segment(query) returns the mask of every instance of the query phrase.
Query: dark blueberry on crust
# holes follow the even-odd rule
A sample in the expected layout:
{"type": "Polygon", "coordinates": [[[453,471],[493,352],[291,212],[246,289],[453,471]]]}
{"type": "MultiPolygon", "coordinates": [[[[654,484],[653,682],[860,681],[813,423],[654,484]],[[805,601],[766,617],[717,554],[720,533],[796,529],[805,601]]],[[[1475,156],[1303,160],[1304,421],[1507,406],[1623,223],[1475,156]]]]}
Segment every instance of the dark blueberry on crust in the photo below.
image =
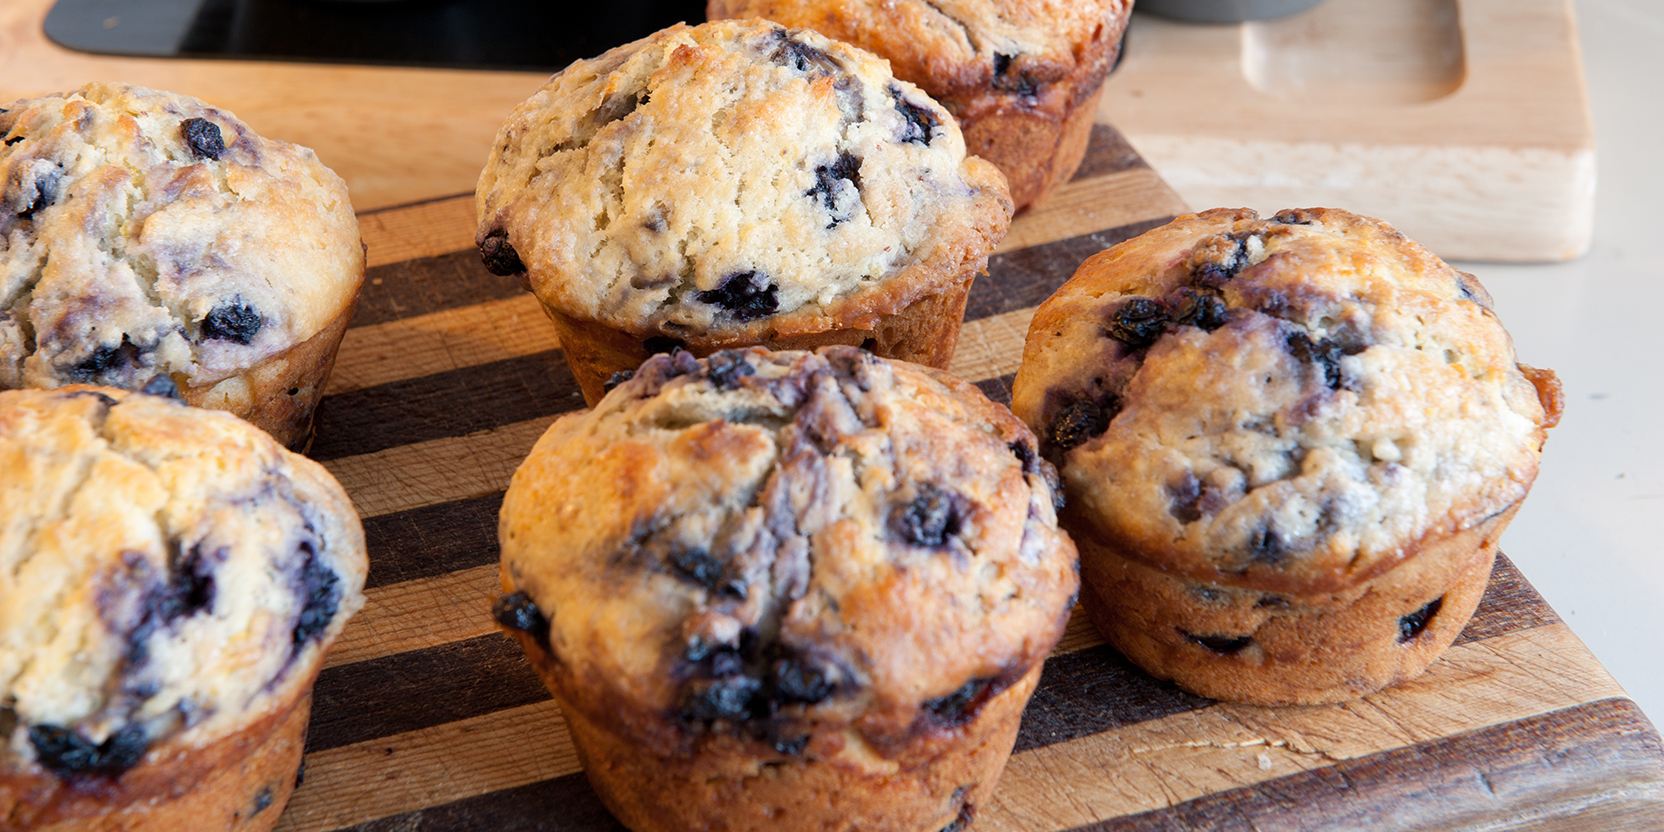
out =
{"type": "Polygon", "coordinates": [[[1442,606],[1443,596],[1435,599],[1416,611],[1400,618],[1398,622],[1399,632],[1398,643],[1404,643],[1409,642],[1421,634],[1442,606]]]}
{"type": "Polygon", "coordinates": [[[993,57],[994,80],[992,85],[995,89],[1014,93],[1022,97],[1031,98],[1035,96],[1038,90],[1038,84],[1027,72],[1013,71],[1016,56],[997,54],[993,57]]]}
{"type": "MultiPolygon", "coordinates": [[[[962,802],[955,820],[943,828],[940,832],[963,832],[968,829],[974,820],[976,812],[973,806],[967,802],[962,802]]],[[[961,787],[956,790],[954,799],[963,801],[963,794],[968,791],[968,787],[961,787]]]]}
{"type": "Polygon", "coordinates": [[[524,272],[525,268],[517,252],[508,239],[506,230],[500,228],[493,231],[481,242],[479,247],[483,265],[493,274],[501,276],[512,276],[524,272]]]}
{"type": "Polygon", "coordinates": [[[750,321],[773,313],[778,309],[777,287],[765,276],[754,271],[731,274],[719,288],[695,293],[695,298],[700,302],[715,305],[730,311],[737,321],[750,321]]]}
{"type": "Polygon", "coordinates": [[[784,31],[780,31],[778,35],[780,39],[779,45],[769,56],[770,60],[781,65],[789,67],[801,72],[823,75],[839,74],[843,71],[842,65],[834,58],[821,50],[797,40],[784,31]]]}
{"type": "Polygon", "coordinates": [[[544,614],[526,593],[517,591],[499,597],[492,605],[493,619],[506,628],[517,630],[533,635],[539,644],[547,644],[550,623],[544,614]]]}
{"type": "Polygon", "coordinates": [[[611,374],[604,384],[604,392],[610,392],[618,386],[634,377],[636,371],[632,370],[621,370],[611,374]]]}
{"type": "Polygon", "coordinates": [[[722,649],[711,654],[708,668],[710,677],[719,678],[744,674],[746,666],[744,658],[736,651],[729,649],[722,649]]]}
{"type": "Polygon", "coordinates": [[[1287,544],[1278,532],[1268,527],[1262,527],[1255,533],[1250,535],[1248,541],[1248,553],[1254,562],[1273,564],[1280,563],[1289,552],[1287,544]]]}
{"type": "Polygon", "coordinates": [[[713,354],[707,360],[708,374],[713,385],[722,390],[732,390],[739,386],[741,379],[755,374],[755,368],[744,359],[743,353],[730,350],[724,350],[713,354]]]}
{"type": "Polygon", "coordinates": [[[62,777],[77,774],[118,774],[137,764],[148,748],[149,740],[142,726],[128,726],[113,734],[101,744],[95,744],[70,728],[48,725],[36,725],[29,728],[29,738],[37,760],[41,766],[62,777]]]}
{"type": "Polygon", "coordinates": [[[154,377],[141,388],[140,392],[150,395],[179,400],[181,396],[177,385],[171,377],[164,373],[154,377]]]}
{"type": "Polygon", "coordinates": [[[297,788],[304,784],[306,772],[306,764],[304,756],[297,770],[294,786],[297,788]]]}
{"type": "Polygon", "coordinates": [[[1209,289],[1220,289],[1240,272],[1247,264],[1246,235],[1229,235],[1222,240],[1218,238],[1203,244],[1204,249],[1215,250],[1219,242],[1228,241],[1233,245],[1221,256],[1202,259],[1192,265],[1192,284],[1209,289]]]}
{"type": "Polygon", "coordinates": [[[256,815],[270,807],[274,800],[273,789],[268,785],[263,787],[256,795],[253,802],[251,811],[249,816],[256,815]]]}
{"type": "Polygon", "coordinates": [[[923,145],[929,145],[933,138],[939,125],[939,119],[935,112],[926,107],[915,104],[904,97],[898,87],[892,86],[888,89],[895,101],[895,108],[902,114],[904,121],[902,130],[897,139],[902,142],[910,142],[923,145]]]}
{"type": "Polygon", "coordinates": [[[1188,524],[1200,519],[1203,513],[1200,508],[1201,492],[1200,482],[1192,475],[1187,475],[1181,482],[1171,483],[1167,486],[1169,498],[1169,514],[1183,524],[1188,524]]]}
{"type": "Polygon", "coordinates": [[[941,548],[949,537],[959,532],[963,522],[964,497],[928,482],[920,483],[912,502],[895,507],[892,511],[889,524],[893,533],[902,540],[912,545],[929,548],[941,548]]]}
{"type": "Polygon", "coordinates": [[[6,190],[4,207],[20,219],[30,219],[37,211],[54,203],[60,194],[61,174],[55,171],[38,174],[28,185],[24,184],[23,171],[19,169],[14,171],[11,184],[6,190]]]}
{"type": "Polygon", "coordinates": [[[810,738],[807,733],[799,736],[784,738],[777,735],[772,739],[771,744],[775,751],[779,753],[794,756],[800,755],[806,747],[810,738]]]}
{"type": "Polygon", "coordinates": [[[93,349],[90,355],[68,369],[65,374],[76,381],[93,382],[108,370],[124,368],[137,356],[137,350],[124,335],[120,345],[101,345],[93,349]]]}
{"type": "Polygon", "coordinates": [[[1342,370],[1339,362],[1344,352],[1341,345],[1329,339],[1313,342],[1305,332],[1295,331],[1287,336],[1286,343],[1290,353],[1300,361],[1316,365],[1322,369],[1325,384],[1331,389],[1338,390],[1343,386],[1342,370]]]}
{"type": "Polygon", "coordinates": [[[761,681],[741,675],[710,679],[701,679],[690,681],[684,691],[680,705],[679,712],[683,720],[689,722],[708,722],[720,719],[741,721],[751,715],[752,700],[761,688],[761,681]]]}
{"type": "Polygon", "coordinates": [[[1032,474],[1038,472],[1036,449],[1032,447],[1025,441],[1015,441],[1007,444],[1009,448],[1019,461],[1025,474],[1032,474]]]}
{"type": "Polygon", "coordinates": [[[341,595],[338,575],[319,559],[310,542],[303,542],[299,548],[306,556],[295,587],[297,596],[304,599],[303,606],[296,622],[293,638],[294,644],[299,647],[309,640],[318,640],[336,615],[341,595]]]}
{"type": "Polygon", "coordinates": [[[1256,603],[1256,607],[1283,609],[1290,606],[1289,601],[1282,597],[1273,595],[1269,595],[1259,599],[1256,603]]]}
{"type": "Polygon", "coordinates": [[[1108,330],[1110,336],[1134,349],[1140,349],[1151,345],[1161,337],[1169,321],[1167,310],[1160,302],[1149,298],[1135,296],[1122,303],[1112,315],[1108,330]]]}
{"type": "Polygon", "coordinates": [[[744,586],[728,578],[726,566],[701,547],[672,551],[667,560],[678,576],[704,587],[706,591],[744,597],[744,586]]]}
{"type": "Polygon", "coordinates": [[[216,566],[224,560],[226,552],[223,548],[204,553],[201,545],[192,547],[189,552],[181,552],[178,541],[171,541],[167,580],[147,591],[142,600],[140,620],[128,637],[129,645],[125,659],[130,667],[142,666],[148,659],[148,640],[158,630],[167,628],[179,619],[212,611],[216,590],[214,573],[216,566]]]}
{"type": "Polygon", "coordinates": [[[1110,424],[1113,414],[1105,408],[1090,400],[1081,400],[1063,408],[1053,420],[1049,436],[1053,452],[1062,453],[1082,444],[1103,433],[1110,424]]]}
{"type": "Polygon", "coordinates": [[[995,680],[991,677],[972,679],[955,691],[945,696],[923,702],[923,708],[941,724],[952,726],[963,724],[973,718],[980,706],[989,696],[995,680]]]}
{"type": "Polygon", "coordinates": [[[1212,651],[1225,655],[1237,653],[1249,645],[1252,641],[1252,636],[1243,636],[1237,637],[1218,635],[1199,636],[1181,631],[1180,632],[1188,639],[1212,651]]]}
{"type": "Polygon", "coordinates": [[[203,118],[190,118],[181,122],[181,135],[192,155],[198,158],[217,160],[224,152],[226,148],[219,126],[203,118]]]}
{"type": "Polygon", "coordinates": [[[1216,330],[1227,322],[1228,306],[1222,299],[1211,294],[1198,292],[1188,287],[1180,287],[1171,301],[1173,323],[1177,325],[1194,326],[1209,332],[1216,330]]]}
{"type": "MultiPolygon", "coordinates": [[[[828,212],[836,212],[835,190],[838,182],[846,180],[858,190],[860,186],[860,158],[844,151],[830,165],[818,165],[815,169],[816,184],[804,193],[808,197],[817,197],[828,212]]],[[[851,218],[834,213],[831,221],[826,227],[830,229],[851,218]]]]}
{"type": "Polygon", "coordinates": [[[1316,221],[1316,215],[1312,211],[1305,209],[1285,209],[1272,216],[1271,221],[1286,225],[1310,225],[1316,221]]]}
{"type": "MultiPolygon", "coordinates": [[[[648,353],[652,355],[673,353],[686,347],[685,343],[677,339],[664,336],[654,336],[646,339],[642,344],[648,353]]],[[[624,371],[631,372],[633,378],[634,371],[624,371]]]]}
{"type": "Polygon", "coordinates": [[[772,670],[776,698],[783,703],[817,703],[826,699],[834,693],[836,686],[824,667],[805,657],[778,660],[773,663],[772,670]]]}
{"type": "Polygon", "coordinates": [[[251,306],[238,297],[229,302],[214,307],[203,320],[201,340],[229,340],[242,345],[249,344],[262,328],[263,322],[261,315],[251,306]]]}

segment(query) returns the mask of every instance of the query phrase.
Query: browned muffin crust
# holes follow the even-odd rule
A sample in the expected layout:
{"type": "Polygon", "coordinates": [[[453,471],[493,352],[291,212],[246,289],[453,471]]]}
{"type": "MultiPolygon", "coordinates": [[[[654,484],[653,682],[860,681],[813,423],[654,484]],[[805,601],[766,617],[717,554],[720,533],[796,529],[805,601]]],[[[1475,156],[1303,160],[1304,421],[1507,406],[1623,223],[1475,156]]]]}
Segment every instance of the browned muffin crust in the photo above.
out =
{"type": "Polygon", "coordinates": [[[1286,211],[1264,220],[1251,211],[1222,209],[1188,216],[1091,258],[1035,315],[1014,387],[1013,409],[1042,435],[1042,451],[1059,465],[1071,502],[1062,520],[1081,544],[1084,577],[1095,593],[1087,608],[1110,641],[1149,671],[1205,695],[1263,704],[1309,703],[1351,698],[1417,675],[1456,637],[1482,592],[1499,537],[1535,478],[1546,430],[1558,417],[1558,383],[1551,373],[1521,366],[1483,288],[1378,220],[1329,209],[1286,211]]]}
{"type": "Polygon", "coordinates": [[[653,358],[591,411],[558,420],[516,474],[501,515],[505,596],[496,609],[561,703],[598,794],[633,829],[940,829],[975,813],[1008,756],[1023,704],[1064,625],[1078,584],[1070,541],[1055,528],[1051,473],[1025,427],[973,387],[940,371],[876,358],[856,348],[831,347],[815,352],[723,351],[701,361],[684,352],[653,358]]]}
{"type": "Polygon", "coordinates": [[[898,77],[916,84],[953,113],[964,134],[968,152],[994,163],[1006,176],[1018,210],[1041,201],[1074,173],[1083,157],[1103,81],[1116,60],[1132,6],[1131,0],[1003,0],[993,3],[972,3],[959,0],[708,0],[708,18],[760,17],[818,32],[863,47],[889,60],[898,77]]]}

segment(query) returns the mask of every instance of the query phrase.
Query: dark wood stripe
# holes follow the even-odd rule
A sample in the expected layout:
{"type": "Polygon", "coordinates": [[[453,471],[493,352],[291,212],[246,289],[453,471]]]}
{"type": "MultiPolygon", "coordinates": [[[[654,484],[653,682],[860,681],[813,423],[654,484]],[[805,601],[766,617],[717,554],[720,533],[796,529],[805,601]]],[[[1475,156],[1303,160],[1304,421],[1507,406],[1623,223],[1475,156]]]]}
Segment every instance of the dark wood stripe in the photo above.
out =
{"type": "Polygon", "coordinates": [[[1014,380],[1014,374],[975,382],[975,386],[990,400],[999,404],[1009,406],[1011,402],[1012,390],[1012,384],[1014,380]]]}
{"type": "Polygon", "coordinates": [[[451,722],[550,699],[549,694],[527,662],[519,645],[501,633],[324,669],[316,681],[307,751],[318,751],[451,722]]]}
{"type": "Polygon", "coordinates": [[[1095,123],[1092,127],[1087,148],[1080,165],[1072,176],[1070,181],[1077,181],[1135,169],[1148,168],[1148,164],[1142,159],[1119,131],[1107,124],[1095,123]]]}
{"type": "Polygon", "coordinates": [[[393,212],[435,203],[448,201],[465,197],[472,199],[474,195],[473,192],[465,192],[427,198],[356,212],[358,217],[364,217],[393,212]]]}
{"type": "Polygon", "coordinates": [[[316,418],[316,438],[308,454],[315,459],[327,460],[435,439],[451,437],[584,407],[581,392],[560,350],[553,350],[376,386],[324,398],[316,418]]]}
{"type": "MultiPolygon", "coordinates": [[[[315,751],[482,715],[550,698],[517,647],[507,636],[495,634],[325,669],[317,682],[309,748],[315,751]]],[[[1209,706],[1213,701],[1188,694],[1144,674],[1106,644],[1049,659],[1020,729],[1017,749],[1037,748],[1123,726],[1209,706]]],[[[1507,563],[1487,590],[1475,620],[1484,633],[1495,635],[1555,621],[1530,586],[1515,578],[1517,571],[1507,563]]]]}
{"type": "Polygon", "coordinates": [[[1037,305],[1047,298],[1070,277],[1085,259],[1105,249],[1169,222],[1172,217],[1161,217],[997,255],[990,258],[987,275],[979,277],[972,285],[967,304],[965,320],[975,320],[1037,305]]]}
{"type": "Polygon", "coordinates": [[[1499,552],[1485,593],[1472,618],[1454,643],[1459,645],[1512,631],[1561,622],[1560,618],[1509,559],[1499,552]]]}
{"type": "Polygon", "coordinates": [[[496,563],[499,557],[497,522],[504,494],[499,494],[445,503],[369,518],[363,521],[370,567],[365,589],[422,578],[435,577],[459,570],[496,563]]]}
{"type": "Polygon", "coordinates": [[[1106,644],[1047,659],[1041,678],[1024,713],[1014,750],[1037,748],[1183,712],[1196,710],[1215,704],[1213,700],[1185,693],[1170,683],[1159,681],[1143,672],[1106,644]]]}
{"type": "Polygon", "coordinates": [[[535,783],[464,799],[450,803],[372,821],[346,828],[354,832],[455,832],[459,830],[489,830],[495,832],[628,832],[605,808],[591,788],[584,774],[580,772],[535,783]]]}
{"type": "MultiPolygon", "coordinates": [[[[1529,828],[1554,828],[1555,806],[1568,810],[1562,821],[1601,791],[1626,782],[1619,772],[1633,772],[1636,780],[1658,782],[1664,775],[1659,763],[1664,747],[1656,730],[1631,700],[1607,699],[1360,758],[1191,800],[1175,806],[1078,827],[1078,832],[1113,832],[1121,830],[1272,830],[1464,827],[1476,817],[1496,817],[1527,809],[1548,810],[1548,816],[1529,828]]],[[[1658,803],[1625,819],[1618,807],[1607,805],[1607,824],[1581,812],[1579,829],[1659,829],[1658,803]]]]}
{"type": "Polygon", "coordinates": [[[493,275],[483,267],[477,250],[466,250],[372,267],[368,270],[351,326],[365,326],[520,295],[523,291],[517,278],[493,275]]]}

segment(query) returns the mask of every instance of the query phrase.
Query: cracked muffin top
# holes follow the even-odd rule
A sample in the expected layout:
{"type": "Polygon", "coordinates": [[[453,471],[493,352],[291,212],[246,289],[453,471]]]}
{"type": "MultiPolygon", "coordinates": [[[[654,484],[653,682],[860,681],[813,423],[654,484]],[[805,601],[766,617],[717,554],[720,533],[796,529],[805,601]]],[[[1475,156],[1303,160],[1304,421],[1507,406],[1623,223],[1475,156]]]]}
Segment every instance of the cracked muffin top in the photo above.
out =
{"type": "Polygon", "coordinates": [[[1092,534],[1171,571],[1201,580],[1291,592],[1326,592],[1365,581],[1413,554],[1423,537],[1470,528],[1523,499],[1535,476],[1546,430],[1559,418],[1559,388],[1552,373],[1521,366],[1482,286],[1377,220],[1327,209],[1285,211],[1263,221],[1251,210],[1217,210],[1188,216],[1094,256],[1036,313],[1014,387],[1013,410],[1040,434],[1043,454],[1060,466],[1072,513],[1092,534]]]}
{"type": "Polygon", "coordinates": [[[306,148],[261,138],[233,116],[190,97],[116,84],[93,84],[71,93],[25,100],[0,107],[0,358],[0,388],[51,387],[84,381],[136,390],[164,375],[183,388],[218,382],[305,341],[350,307],[362,279],[364,254],[344,183],[306,148]]]}
{"type": "Polygon", "coordinates": [[[118,773],[137,764],[149,746],[166,741],[200,748],[287,703],[310,683],[322,654],[361,603],[366,564],[360,523],[344,492],[319,465],[285,450],[262,431],[227,414],[188,407],[171,399],[75,384],[58,390],[0,391],[0,599],[0,771],[40,767],[57,774],[118,773]]]}
{"type": "Polygon", "coordinates": [[[1055,475],[1020,422],[968,384],[945,373],[844,346],[813,352],[721,351],[704,360],[683,352],[653,357],[594,408],[556,421],[515,475],[501,511],[502,569],[507,594],[498,606],[499,620],[535,634],[571,676],[593,687],[582,706],[598,712],[651,712],[696,736],[705,730],[745,732],[789,753],[818,724],[857,725],[871,739],[961,724],[1045,657],[1062,633],[1078,584],[1074,546],[1054,524],[1055,475]]]}
{"type": "Polygon", "coordinates": [[[1112,60],[1121,25],[1130,12],[1128,0],[798,0],[708,0],[710,18],[754,16],[812,29],[887,57],[898,76],[915,82],[933,95],[970,111],[988,109],[1000,98],[1021,97],[1035,103],[1061,94],[1067,107],[1091,94],[1112,60]],[[1077,87],[1057,83],[1093,79],[1077,87]]]}
{"type": "Polygon", "coordinates": [[[980,159],[966,157],[962,135],[945,110],[916,88],[893,78],[882,59],[806,30],[791,30],[760,21],[729,21],[672,28],[568,67],[514,111],[500,132],[477,189],[478,242],[488,267],[502,275],[526,271],[529,286],[547,306],[636,335],[682,338],[715,332],[735,341],[822,331],[837,325],[866,324],[954,283],[1004,236],[1013,209],[1002,174],[980,159]]]}

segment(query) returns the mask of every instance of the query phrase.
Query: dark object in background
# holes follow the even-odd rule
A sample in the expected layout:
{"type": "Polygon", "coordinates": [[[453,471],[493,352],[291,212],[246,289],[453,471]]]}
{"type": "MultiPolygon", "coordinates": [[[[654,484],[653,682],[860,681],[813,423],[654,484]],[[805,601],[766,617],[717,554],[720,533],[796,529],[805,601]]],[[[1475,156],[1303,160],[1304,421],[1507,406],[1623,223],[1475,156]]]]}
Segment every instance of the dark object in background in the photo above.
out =
{"type": "Polygon", "coordinates": [[[704,0],[617,0],[607,3],[558,3],[545,0],[390,0],[383,2],[345,2],[324,0],[59,0],[45,21],[46,36],[62,47],[92,52],[153,57],[236,58],[407,65],[476,69],[553,71],[682,21],[697,24],[704,20],[704,0]]]}
{"type": "Polygon", "coordinates": [[[1185,21],[1208,23],[1231,23],[1280,17],[1296,13],[1319,4],[1323,0],[1137,0],[1136,10],[1185,21]]]}

